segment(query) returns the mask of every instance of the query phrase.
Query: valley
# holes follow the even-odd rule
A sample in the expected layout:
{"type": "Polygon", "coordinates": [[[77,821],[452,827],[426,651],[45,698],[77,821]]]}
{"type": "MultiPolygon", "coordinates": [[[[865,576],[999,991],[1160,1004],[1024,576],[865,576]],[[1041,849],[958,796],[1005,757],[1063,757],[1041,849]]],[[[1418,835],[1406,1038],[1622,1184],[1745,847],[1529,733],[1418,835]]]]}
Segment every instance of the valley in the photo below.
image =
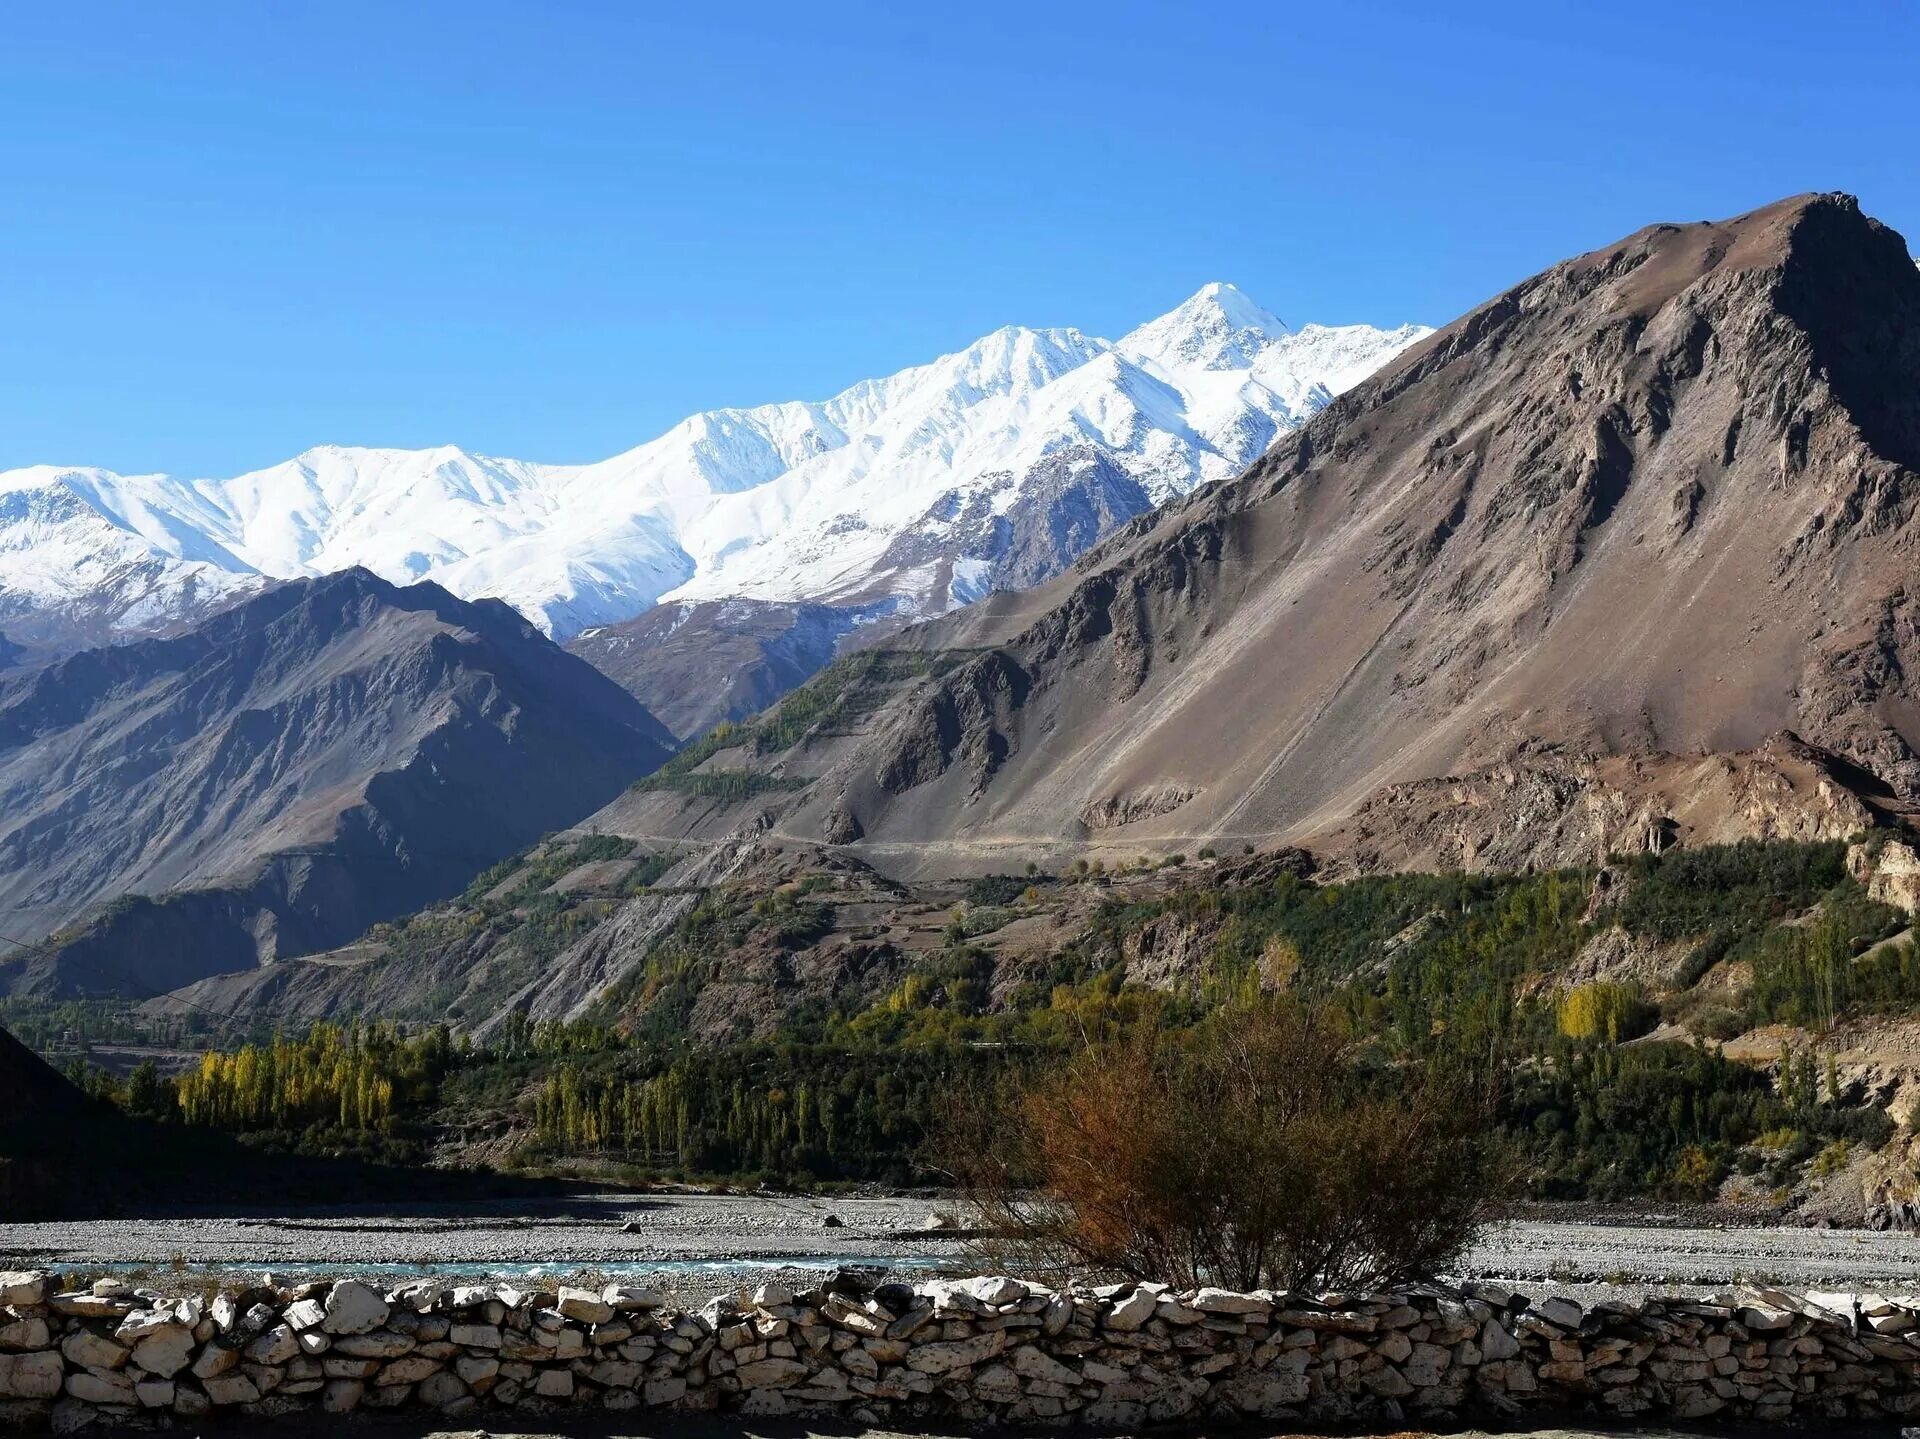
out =
{"type": "MultiPolygon", "coordinates": [[[[943,1190],[967,1116],[1132,1046],[1200,1047],[1262,1014],[1317,1015],[1366,1087],[1436,1076],[1486,1095],[1486,1125],[1531,1205],[1681,1205],[1841,1280],[1852,1271],[1828,1230],[1910,1231],[1920,1220],[1920,957],[1906,573],[1920,439],[1920,277],[1897,237],[1842,196],[1814,194],[1718,223],[1654,226],[1539,275],[1391,357],[1279,323],[1219,288],[1120,343],[1056,366],[1065,339],[1006,333],[956,361],[982,405],[1025,404],[1126,361],[1184,377],[1185,409],[1309,355],[1343,383],[1253,439],[1243,474],[1145,472],[1069,445],[947,507],[949,526],[846,541],[865,578],[841,587],[691,582],[636,618],[585,628],[359,572],[273,587],[181,634],[62,658],[0,685],[1,772],[22,804],[7,884],[49,914],[4,965],[0,1021],[63,1064],[100,1113],[162,1150],[177,1139],[386,1175],[487,1176],[528,1207],[558,1186],[791,1190],[802,1210],[858,1201],[851,1186],[943,1190]],[[364,831],[413,887],[349,905],[320,862],[350,864],[364,831]],[[886,576],[911,570],[945,587],[903,607],[886,576]]],[[[1536,1226],[1474,1262],[1594,1284],[1606,1243],[1536,1226]]],[[[884,1224],[770,1241],[769,1255],[940,1259],[948,1240],[902,1241],[884,1224]]],[[[1704,1286],[1751,1243],[1649,1239],[1635,1271],[1704,1286]]],[[[881,412],[957,382],[946,363],[834,403],[881,412]]],[[[717,573],[789,576],[799,513],[717,573]]],[[[586,1258],[710,1262],[699,1238],[653,1250],[621,1234],[586,1258]]],[[[745,1251],[786,1201],[759,1200],[714,1246],[745,1251]]],[[[494,1234],[459,1253],[545,1263],[494,1234]]],[[[681,1193],[658,1211],[716,1213],[681,1193]]]]}

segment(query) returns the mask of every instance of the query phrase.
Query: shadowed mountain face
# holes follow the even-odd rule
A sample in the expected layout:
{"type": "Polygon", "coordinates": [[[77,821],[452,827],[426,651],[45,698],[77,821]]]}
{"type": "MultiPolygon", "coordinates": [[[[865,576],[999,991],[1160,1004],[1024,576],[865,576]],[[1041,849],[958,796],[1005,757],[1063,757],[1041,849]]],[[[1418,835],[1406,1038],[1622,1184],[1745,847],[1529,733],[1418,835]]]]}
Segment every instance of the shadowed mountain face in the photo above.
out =
{"type": "Polygon", "coordinates": [[[629,690],[663,723],[682,739],[693,738],[724,721],[737,720],[767,706],[829,664],[842,640],[863,621],[878,621],[891,630],[900,622],[886,623],[888,606],[865,607],[728,599],[663,604],[631,620],[591,631],[571,641],[566,647],[629,690]]]}
{"type": "Polygon", "coordinates": [[[360,570],[279,587],[178,637],[86,652],[0,685],[0,933],[17,942],[58,932],[43,948],[0,963],[0,991],[48,996],[90,992],[153,993],[208,975],[341,943],[376,921],[456,891],[482,867],[600,806],[671,753],[671,735],[629,695],[496,602],[462,603],[431,583],[401,589],[360,570]]]}
{"type": "Polygon", "coordinates": [[[947,658],[929,679],[892,700],[779,827],[790,835],[852,843],[900,871],[1006,867],[1009,856],[1309,839],[1377,864],[1519,864],[1685,838],[1846,833],[1920,797],[1920,616],[1911,586],[1920,554],[1920,278],[1902,240],[1842,195],[1798,197],[1725,223],[1655,226],[1524,282],[1431,337],[1282,441],[1244,475],[1133,522],[1052,585],[996,598],[894,640],[947,658]]]}

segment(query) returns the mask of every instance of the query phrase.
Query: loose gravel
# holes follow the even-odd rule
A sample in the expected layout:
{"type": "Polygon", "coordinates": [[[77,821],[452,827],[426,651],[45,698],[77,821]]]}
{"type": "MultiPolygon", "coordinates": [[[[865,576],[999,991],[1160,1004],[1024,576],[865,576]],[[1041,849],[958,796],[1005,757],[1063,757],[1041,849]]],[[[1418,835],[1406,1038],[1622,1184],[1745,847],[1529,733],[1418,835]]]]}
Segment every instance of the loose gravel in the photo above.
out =
{"type": "MultiPolygon", "coordinates": [[[[556,1278],[596,1271],[692,1298],[772,1278],[807,1280],[836,1267],[861,1267],[905,1277],[970,1266],[966,1241],[934,1227],[954,1207],[924,1198],[674,1195],[642,1196],[591,1193],[550,1201],[509,1200],[268,1214],[231,1213],[37,1224],[0,1224],[0,1268],[42,1265],[72,1270],[185,1269],[226,1273],[427,1270],[474,1276],[556,1278]]],[[[1910,1293],[1920,1289],[1920,1236],[1840,1230],[1724,1227],[1670,1223],[1646,1215],[1633,1223],[1531,1218],[1499,1226],[1472,1248],[1458,1277],[1496,1281],[1529,1292],[1568,1292],[1586,1300],[1655,1290],[1706,1294],[1740,1283],[1774,1285],[1793,1290],[1910,1293]]]]}

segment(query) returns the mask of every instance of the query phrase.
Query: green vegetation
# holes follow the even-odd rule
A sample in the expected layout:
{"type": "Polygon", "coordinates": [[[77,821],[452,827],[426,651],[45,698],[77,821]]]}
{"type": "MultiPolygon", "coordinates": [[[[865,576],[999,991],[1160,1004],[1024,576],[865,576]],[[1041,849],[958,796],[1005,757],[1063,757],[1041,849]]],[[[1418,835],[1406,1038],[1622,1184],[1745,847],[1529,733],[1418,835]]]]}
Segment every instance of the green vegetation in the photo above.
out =
{"type": "MultiPolygon", "coordinates": [[[[1904,917],[1870,900],[1845,873],[1843,846],[1773,843],[1642,856],[1596,871],[1378,876],[1322,885],[1290,876],[1226,889],[1199,870],[1171,879],[991,875],[948,893],[909,949],[837,920],[843,880],[817,870],[773,889],[741,883],[661,894],[663,932],[581,1024],[507,1022],[483,1046],[462,1050],[424,1030],[363,1029],[226,1047],[172,1087],[177,1116],[312,1146],[416,1143],[448,1115],[510,1125],[526,1165],[610,1164],[656,1175],[770,1175],[812,1181],[928,1177],[927,1139],[958,1096],[1049,1073],[1096,1045],[1199,1032],[1211,1016],[1287,996],[1326,1016],[1361,1069],[1389,1086],[1430,1074],[1467,1075],[1496,1097],[1490,1120],[1523,1153],[1533,1191],[1554,1197],[1708,1196],[1734,1171],[1780,1189],[1886,1141],[1888,1120],[1803,1045],[1772,1070],[1726,1059],[1704,1037],[1776,1022],[1820,1031],[1846,1015],[1920,1006],[1920,952],[1893,936],[1904,917]],[[1081,913],[1094,912],[1044,953],[999,954],[997,934],[1020,915],[1081,913]],[[1589,942],[1615,925],[1677,978],[1597,968],[1589,942]],[[1147,954],[1180,956],[1157,989],[1128,982],[1147,954]]],[[[394,953],[459,951],[465,963],[445,966],[478,1010],[521,988],[560,948],[612,911],[604,874],[596,892],[555,892],[558,880],[590,861],[630,863],[614,891],[635,894],[658,880],[673,857],[637,855],[625,841],[596,836],[550,841],[478,878],[461,900],[376,934],[394,953]]],[[[152,1038],[124,1013],[71,1006],[8,1018],[33,1042],[152,1038]]],[[[136,1097],[129,1082],[90,1079],[132,1109],[168,1108],[150,1075],[136,1097]]],[[[845,680],[810,700],[790,723],[825,723],[855,684],[845,680]]],[[[420,1022],[461,1019],[452,989],[420,998],[420,1022]]],[[[183,1048],[208,1042],[183,1021],[175,1037],[183,1048]]]]}

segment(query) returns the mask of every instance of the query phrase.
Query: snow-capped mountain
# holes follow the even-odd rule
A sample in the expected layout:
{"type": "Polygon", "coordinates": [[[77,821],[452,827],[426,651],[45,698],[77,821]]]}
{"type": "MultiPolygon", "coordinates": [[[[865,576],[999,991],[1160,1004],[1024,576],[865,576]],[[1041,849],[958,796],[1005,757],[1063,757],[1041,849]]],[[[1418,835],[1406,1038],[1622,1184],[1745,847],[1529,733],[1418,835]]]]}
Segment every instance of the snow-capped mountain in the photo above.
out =
{"type": "Polygon", "coordinates": [[[396,583],[432,578],[463,598],[500,597],[559,639],[635,616],[663,599],[696,602],[726,597],[883,605],[898,614],[934,614],[1000,585],[1044,578],[1050,547],[1066,562],[1112,521],[1240,469],[1280,435],[1429,331],[1422,327],[1289,327],[1230,285],[1215,284],[1114,343],[1070,329],[1005,328],[935,362],[855,385],[830,400],[698,413],[640,447],[593,465],[555,465],[475,456],[453,447],[416,451],[323,447],[264,470],[221,481],[40,466],[0,473],[0,629],[26,644],[52,649],[152,632],[195,618],[269,582],[363,566],[396,583]]]}

